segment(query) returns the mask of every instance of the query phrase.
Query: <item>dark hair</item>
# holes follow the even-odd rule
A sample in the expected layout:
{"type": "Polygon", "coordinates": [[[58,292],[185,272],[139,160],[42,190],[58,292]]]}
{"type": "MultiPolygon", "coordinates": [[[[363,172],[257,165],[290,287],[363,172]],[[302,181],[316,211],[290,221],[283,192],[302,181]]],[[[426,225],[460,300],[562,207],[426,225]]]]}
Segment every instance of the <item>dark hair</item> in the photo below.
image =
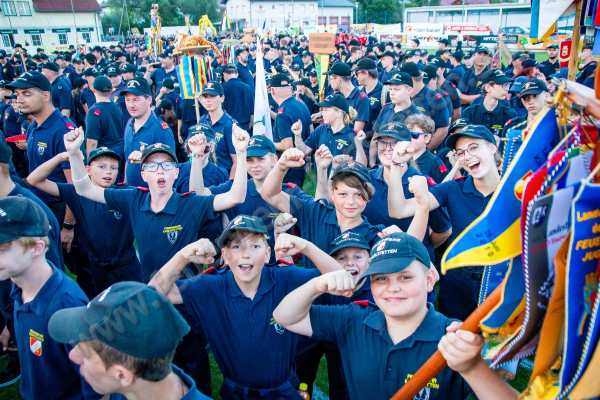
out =
{"type": "Polygon", "coordinates": [[[176,351],[174,350],[163,358],[144,359],[131,356],[113,348],[98,340],[94,339],[86,342],[99,356],[106,369],[110,368],[113,365],[120,365],[124,367],[135,374],[135,376],[146,381],[155,382],[161,381],[169,375],[172,371],[171,364],[176,351]]]}
{"type": "Polygon", "coordinates": [[[335,174],[331,180],[331,189],[337,189],[337,184],[341,182],[352,188],[359,190],[362,196],[365,201],[370,201],[375,193],[375,188],[369,183],[363,181],[357,176],[353,173],[349,172],[340,172],[342,173],[335,174]]]}
{"type": "Polygon", "coordinates": [[[354,53],[361,50],[361,48],[357,46],[353,46],[350,51],[352,53],[354,53]]]}
{"type": "Polygon", "coordinates": [[[378,70],[376,69],[369,69],[365,71],[373,78],[376,79],[378,79],[378,70]]]}
{"type": "Polygon", "coordinates": [[[162,119],[170,126],[175,126],[177,125],[177,121],[175,113],[173,109],[163,109],[165,108],[161,109],[162,113],[162,119]]]}

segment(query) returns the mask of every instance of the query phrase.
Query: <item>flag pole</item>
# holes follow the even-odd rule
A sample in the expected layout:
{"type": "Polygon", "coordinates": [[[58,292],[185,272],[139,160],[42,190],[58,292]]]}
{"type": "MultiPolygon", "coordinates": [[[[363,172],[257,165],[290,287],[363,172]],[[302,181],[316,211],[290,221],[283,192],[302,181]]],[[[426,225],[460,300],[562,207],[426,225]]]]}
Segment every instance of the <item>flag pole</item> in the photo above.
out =
{"type": "Polygon", "coordinates": [[[582,10],[582,1],[578,1],[576,4],[576,10],[573,31],[572,35],[571,50],[569,62],[568,67],[568,80],[574,80],[577,72],[577,61],[579,58],[579,52],[580,42],[581,36],[579,32],[580,30],[580,18],[582,10]]]}

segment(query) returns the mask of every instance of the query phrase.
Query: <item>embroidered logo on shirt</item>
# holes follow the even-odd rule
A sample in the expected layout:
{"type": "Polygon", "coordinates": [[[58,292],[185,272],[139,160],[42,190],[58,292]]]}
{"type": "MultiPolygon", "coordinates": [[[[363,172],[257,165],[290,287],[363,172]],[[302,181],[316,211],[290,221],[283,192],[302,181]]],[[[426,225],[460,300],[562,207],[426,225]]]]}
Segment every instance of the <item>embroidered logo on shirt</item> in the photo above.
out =
{"type": "Polygon", "coordinates": [[[163,233],[166,233],[168,239],[171,244],[174,244],[178,236],[178,231],[182,231],[182,227],[181,225],[177,225],[177,226],[166,227],[163,229],[163,233]]]}
{"type": "Polygon", "coordinates": [[[167,129],[169,127],[167,123],[166,122],[162,122],[161,125],[161,126],[163,129],[167,129]]]}
{"type": "Polygon", "coordinates": [[[94,112],[95,115],[99,116],[101,114],[100,110],[96,109],[94,112]]]}
{"type": "Polygon", "coordinates": [[[277,323],[274,318],[271,318],[270,325],[273,325],[275,329],[278,334],[282,334],[285,332],[285,328],[277,323]]]}
{"type": "Polygon", "coordinates": [[[42,344],[44,340],[44,336],[30,329],[29,335],[30,337],[30,349],[33,354],[37,356],[41,356],[42,354],[42,344]]]}
{"type": "Polygon", "coordinates": [[[46,148],[47,148],[47,144],[42,142],[38,142],[38,152],[41,157],[44,153],[46,148]]]}
{"type": "Polygon", "coordinates": [[[69,129],[75,129],[75,126],[74,125],[70,123],[66,123],[66,127],[69,129]]]}

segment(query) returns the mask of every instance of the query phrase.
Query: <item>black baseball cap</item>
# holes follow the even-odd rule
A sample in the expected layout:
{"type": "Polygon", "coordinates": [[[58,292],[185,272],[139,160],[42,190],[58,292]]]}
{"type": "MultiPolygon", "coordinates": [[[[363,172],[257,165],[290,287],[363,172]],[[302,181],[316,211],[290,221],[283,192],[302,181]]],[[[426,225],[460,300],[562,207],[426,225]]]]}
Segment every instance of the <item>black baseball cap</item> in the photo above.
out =
{"type": "Polygon", "coordinates": [[[0,58],[6,58],[7,56],[7,54],[5,50],[1,49],[0,50],[0,58]]]}
{"type": "Polygon", "coordinates": [[[271,87],[287,87],[291,86],[291,81],[290,77],[286,74],[279,73],[274,75],[271,80],[271,87]]]}
{"type": "Polygon", "coordinates": [[[439,68],[445,68],[446,66],[446,62],[441,59],[437,57],[435,57],[429,61],[429,65],[431,65],[435,67],[436,69],[439,68]]]}
{"type": "Polygon", "coordinates": [[[537,62],[535,59],[530,58],[525,60],[522,63],[522,67],[525,68],[535,67],[539,68],[543,68],[543,65],[537,62]]]}
{"type": "Polygon", "coordinates": [[[485,46],[481,45],[474,50],[475,53],[484,52],[488,54],[490,53],[489,49],[485,46]]]}
{"type": "Polygon", "coordinates": [[[122,74],[123,73],[134,73],[137,71],[136,67],[132,64],[121,64],[121,66],[119,68],[122,74]]]}
{"type": "Polygon", "coordinates": [[[164,78],[162,84],[162,85],[168,89],[174,89],[174,83],[173,79],[169,78],[164,78]]]}
{"type": "Polygon", "coordinates": [[[6,84],[6,88],[12,89],[16,89],[18,88],[22,89],[35,87],[45,91],[52,92],[52,87],[48,79],[42,74],[36,71],[28,71],[23,74],[16,80],[7,85],[6,84]]]}
{"type": "Polygon", "coordinates": [[[98,77],[102,76],[102,73],[94,68],[88,68],[82,72],[82,76],[87,77],[91,76],[98,77]]]}
{"type": "Polygon", "coordinates": [[[389,51],[389,50],[382,53],[377,57],[380,58],[381,58],[385,56],[389,56],[393,58],[397,55],[396,54],[394,51],[389,51]]]}
{"type": "Polygon", "coordinates": [[[550,48],[558,49],[559,47],[559,45],[555,43],[551,43],[553,44],[549,44],[547,47],[547,49],[550,48]]]}
{"type": "MultiPolygon", "coordinates": [[[[95,65],[97,62],[97,58],[94,54],[90,53],[86,53],[84,56],[84,58],[89,62],[87,63],[95,65]]],[[[42,56],[41,56],[42,58],[44,57],[42,56]]]]}
{"type": "Polygon", "coordinates": [[[353,68],[352,71],[365,70],[372,70],[377,69],[377,65],[376,61],[370,58],[366,57],[358,60],[356,64],[353,68]]]}
{"type": "Polygon", "coordinates": [[[341,62],[338,62],[334,64],[330,70],[323,73],[325,75],[329,75],[344,76],[346,77],[351,76],[352,71],[349,65],[345,63],[341,62]]]}
{"type": "Polygon", "coordinates": [[[583,50],[588,49],[593,50],[593,46],[591,45],[587,45],[583,47],[583,50]]]}
{"type": "Polygon", "coordinates": [[[379,132],[378,138],[386,137],[390,137],[398,140],[399,141],[411,141],[412,139],[410,131],[405,124],[398,122],[390,122],[381,126],[379,132]]]}
{"type": "MultiPolygon", "coordinates": [[[[74,57],[71,62],[73,63],[71,64],[80,64],[84,61],[82,59],[78,57],[74,57]]],[[[35,59],[35,56],[34,57],[35,59]]]]}
{"type": "Polygon", "coordinates": [[[546,83],[539,79],[532,78],[524,83],[519,94],[520,97],[530,94],[538,95],[544,91],[549,91],[548,87],[547,87],[546,83]]]}
{"type": "Polygon", "coordinates": [[[311,86],[310,80],[307,78],[303,78],[296,82],[295,81],[296,85],[300,85],[304,86],[308,88],[312,87],[311,86]]]}
{"type": "Polygon", "coordinates": [[[43,69],[48,69],[52,71],[57,72],[61,69],[60,68],[57,63],[51,62],[47,62],[49,63],[42,64],[41,67],[43,69]]]}
{"type": "Polygon", "coordinates": [[[171,58],[172,56],[172,52],[171,52],[167,50],[164,51],[157,56],[160,58],[171,58]]]}
{"type": "Polygon", "coordinates": [[[400,73],[394,75],[384,83],[386,84],[407,85],[411,87],[413,87],[413,82],[412,78],[408,73],[404,72],[400,72],[400,73]]]}
{"type": "Polygon", "coordinates": [[[316,70],[311,70],[305,75],[315,77],[317,76],[317,74],[316,70]]]}
{"type": "Polygon", "coordinates": [[[172,158],[174,162],[177,162],[176,154],[172,147],[168,145],[161,143],[156,143],[145,147],[143,153],[142,152],[141,164],[144,164],[146,159],[151,155],[157,153],[163,153],[168,155],[172,158]]]}
{"type": "Polygon", "coordinates": [[[416,55],[416,51],[414,49],[410,49],[405,52],[405,57],[407,58],[414,57],[416,55]]]}
{"type": "Polygon", "coordinates": [[[423,68],[422,73],[422,75],[424,84],[428,84],[432,79],[437,77],[437,67],[433,65],[427,65],[423,68]]]}
{"type": "Polygon", "coordinates": [[[456,143],[460,137],[465,136],[484,139],[496,145],[495,137],[487,127],[480,125],[468,125],[465,129],[452,135],[447,138],[446,142],[446,146],[451,149],[455,150],[456,143]]]}
{"type": "Polygon", "coordinates": [[[127,87],[120,93],[123,94],[130,93],[136,96],[147,95],[152,96],[149,84],[145,79],[135,78],[127,82],[127,87]]]}
{"type": "Polygon", "coordinates": [[[451,132],[456,128],[464,128],[469,125],[471,124],[470,120],[465,118],[460,118],[454,121],[453,121],[449,128],[449,132],[451,132]]]}
{"type": "Polygon", "coordinates": [[[470,51],[467,51],[465,54],[464,52],[463,59],[468,59],[472,58],[473,53],[470,51]]]}
{"type": "Polygon", "coordinates": [[[119,161],[121,161],[121,156],[117,153],[111,149],[107,147],[99,147],[90,152],[90,154],[87,162],[89,166],[93,159],[101,156],[105,156],[114,158],[118,160],[119,161]]]}
{"type": "Polygon", "coordinates": [[[19,196],[8,196],[0,200],[0,244],[8,243],[21,237],[47,237],[50,230],[50,223],[43,209],[31,199],[19,196]]]}
{"type": "Polygon", "coordinates": [[[303,50],[300,55],[302,57],[307,56],[311,56],[310,52],[306,50],[303,50]]]}
{"type": "Polygon", "coordinates": [[[121,70],[116,66],[114,65],[112,66],[110,66],[107,71],[107,76],[118,76],[122,74],[121,70]]]}
{"type": "Polygon", "coordinates": [[[421,72],[417,64],[413,62],[405,62],[407,63],[403,63],[400,69],[400,71],[406,73],[412,77],[417,77],[421,76],[421,72]]]}
{"type": "Polygon", "coordinates": [[[425,49],[418,49],[416,50],[420,52],[420,56],[427,55],[428,55],[428,51],[425,49]]]}
{"type": "Polygon", "coordinates": [[[367,167],[362,164],[352,160],[343,163],[336,168],[332,177],[332,179],[337,175],[345,172],[353,174],[360,178],[363,182],[370,183],[370,178],[367,167]]]}
{"type": "Polygon", "coordinates": [[[103,76],[99,76],[94,80],[93,87],[96,91],[103,93],[111,93],[113,88],[111,82],[107,77],[103,76]]]}
{"type": "Polygon", "coordinates": [[[323,102],[316,103],[315,105],[319,107],[336,107],[346,113],[349,113],[349,105],[346,99],[343,95],[339,94],[333,94],[325,98],[323,102]]]}
{"type": "Polygon", "coordinates": [[[274,143],[270,139],[265,136],[261,135],[253,135],[249,140],[247,151],[247,157],[260,157],[270,153],[276,154],[276,149],[274,143]]]}
{"type": "MultiPolygon", "coordinates": [[[[20,111],[19,116],[16,121],[17,124],[20,124],[26,120],[29,115],[29,113],[25,113],[21,112],[20,111]]],[[[16,99],[16,95],[13,95],[14,97],[16,99]]],[[[11,97],[12,99],[12,96],[11,97]]]]}
{"type": "Polygon", "coordinates": [[[444,38],[437,40],[438,43],[442,43],[446,45],[449,45],[449,40],[444,38]]]}
{"type": "Polygon", "coordinates": [[[63,60],[67,59],[65,57],[65,55],[59,53],[55,58],[55,60],[63,60]]]}
{"type": "MultiPolygon", "coordinates": [[[[465,59],[465,55],[463,52],[459,50],[460,51],[456,51],[449,56],[452,57],[458,62],[461,62],[464,57],[465,59]]],[[[470,59],[470,54],[469,57],[470,59]]]]}
{"type": "Polygon", "coordinates": [[[209,81],[203,86],[201,94],[204,95],[219,96],[223,96],[224,92],[223,88],[219,82],[215,81],[209,81]]]}
{"type": "Polygon", "coordinates": [[[172,110],[174,109],[174,105],[172,101],[171,100],[167,98],[162,98],[158,106],[159,109],[164,110],[172,110]]]}
{"type": "Polygon", "coordinates": [[[204,124],[197,124],[192,126],[191,126],[188,131],[188,139],[195,135],[200,134],[204,134],[208,143],[215,139],[215,135],[213,130],[211,126],[204,124]]]}
{"type": "Polygon", "coordinates": [[[344,248],[352,247],[353,248],[359,248],[363,249],[370,250],[370,246],[363,235],[353,232],[345,232],[340,235],[334,239],[330,245],[330,249],[329,254],[331,256],[335,253],[344,248]]]}
{"type": "Polygon", "coordinates": [[[419,39],[415,37],[416,38],[410,39],[413,41],[416,43],[418,44],[416,45],[420,45],[420,41],[419,39]]]}
{"type": "Polygon", "coordinates": [[[247,48],[243,47],[241,48],[239,48],[235,50],[235,55],[236,57],[240,54],[244,52],[247,52],[248,50],[247,48]]]}
{"type": "Polygon", "coordinates": [[[0,163],[4,163],[6,164],[10,163],[10,162],[12,155],[12,150],[9,146],[4,138],[0,138],[0,163]]]}
{"type": "Polygon", "coordinates": [[[375,244],[371,251],[371,262],[363,276],[369,276],[375,274],[387,274],[399,272],[407,268],[413,261],[418,260],[423,263],[426,267],[431,268],[431,263],[428,251],[421,241],[410,235],[404,232],[398,232],[387,236],[375,244]]]}
{"type": "Polygon", "coordinates": [[[503,84],[508,83],[512,81],[509,77],[506,76],[502,70],[498,69],[492,69],[487,71],[482,74],[480,78],[482,85],[490,83],[503,84]]]}
{"type": "Polygon", "coordinates": [[[232,234],[237,231],[248,231],[268,235],[268,231],[260,217],[245,215],[237,215],[227,226],[219,238],[217,243],[220,248],[224,248],[229,242],[231,240],[236,237],[232,234]]]}
{"type": "Polygon", "coordinates": [[[182,339],[190,330],[189,325],[169,300],[152,286],[137,282],[121,282],[112,285],[90,301],[86,306],[76,307],[59,310],[51,317],[47,327],[51,338],[60,343],[74,344],[95,339],[121,352],[137,358],[150,359],[165,357],[174,351],[182,339]],[[132,318],[123,318],[124,314],[132,318]],[[119,329],[113,327],[118,323],[119,329]]]}

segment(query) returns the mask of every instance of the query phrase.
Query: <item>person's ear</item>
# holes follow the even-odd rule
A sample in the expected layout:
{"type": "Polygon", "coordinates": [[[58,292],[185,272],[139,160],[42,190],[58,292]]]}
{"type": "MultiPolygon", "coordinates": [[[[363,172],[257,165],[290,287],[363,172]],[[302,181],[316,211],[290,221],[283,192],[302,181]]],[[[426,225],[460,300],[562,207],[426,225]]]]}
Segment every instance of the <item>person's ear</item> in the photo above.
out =
{"type": "Polygon", "coordinates": [[[429,269],[426,274],[426,281],[427,291],[428,293],[433,292],[436,281],[436,273],[431,269],[429,269]]]}
{"type": "Polygon", "coordinates": [[[32,256],[38,256],[43,255],[46,247],[43,241],[41,240],[40,240],[36,242],[33,248],[33,251],[32,256]]]}
{"type": "Polygon", "coordinates": [[[134,383],[135,379],[135,374],[131,371],[121,365],[114,365],[109,368],[109,372],[115,379],[119,381],[121,387],[126,388],[130,386],[134,383]]]}
{"type": "Polygon", "coordinates": [[[91,175],[91,166],[89,165],[87,165],[85,166],[87,174],[90,175],[91,175]]]}
{"type": "Polygon", "coordinates": [[[495,144],[491,144],[491,147],[490,154],[495,155],[498,149],[498,148],[495,144]]]}

